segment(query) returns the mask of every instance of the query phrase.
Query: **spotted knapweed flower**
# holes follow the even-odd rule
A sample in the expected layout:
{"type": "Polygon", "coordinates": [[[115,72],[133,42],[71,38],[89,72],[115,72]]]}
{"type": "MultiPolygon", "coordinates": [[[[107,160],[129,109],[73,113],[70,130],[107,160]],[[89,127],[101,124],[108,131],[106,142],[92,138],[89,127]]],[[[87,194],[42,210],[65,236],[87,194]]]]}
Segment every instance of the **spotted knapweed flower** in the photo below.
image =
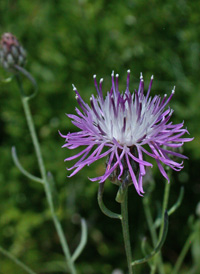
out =
{"type": "Polygon", "coordinates": [[[10,33],[4,33],[2,36],[0,43],[0,62],[5,69],[12,72],[16,72],[17,71],[15,67],[17,65],[22,67],[25,65],[26,59],[26,53],[25,51],[18,41],[15,36],[10,33]]]}
{"type": "Polygon", "coordinates": [[[112,74],[112,85],[104,100],[102,89],[103,78],[98,85],[94,74],[94,82],[97,93],[97,98],[93,94],[90,99],[90,106],[84,102],[75,86],[73,85],[77,101],[81,109],[75,108],[77,115],[71,114],[67,116],[72,119],[72,122],[80,131],[61,135],[66,143],[62,146],[71,149],[75,149],[79,147],[84,147],[82,151],[71,157],[66,158],[65,161],[69,161],[81,157],[69,170],[74,170],[69,177],[73,176],[85,166],[90,164],[104,157],[107,157],[106,168],[105,172],[102,176],[90,179],[92,181],[99,181],[101,184],[115,172],[119,182],[128,175],[134,186],[138,194],[142,195],[143,191],[142,181],[147,166],[154,166],[143,159],[144,153],[156,160],[159,169],[163,176],[169,181],[167,174],[162,164],[168,166],[174,170],[179,171],[183,168],[183,162],[179,163],[174,161],[170,156],[174,156],[186,159],[187,157],[179,153],[174,151],[174,149],[182,146],[184,142],[190,141],[194,138],[181,138],[185,133],[189,134],[187,130],[183,128],[183,122],[179,124],[174,124],[169,121],[172,115],[173,111],[170,107],[166,108],[175,92],[175,87],[169,97],[165,94],[163,98],[157,95],[151,98],[150,94],[153,80],[152,76],[146,96],[144,93],[144,83],[142,73],[138,89],[131,93],[129,89],[130,75],[130,70],[128,70],[127,83],[125,92],[120,93],[118,87],[118,73],[115,80],[114,71],[112,74]]]}

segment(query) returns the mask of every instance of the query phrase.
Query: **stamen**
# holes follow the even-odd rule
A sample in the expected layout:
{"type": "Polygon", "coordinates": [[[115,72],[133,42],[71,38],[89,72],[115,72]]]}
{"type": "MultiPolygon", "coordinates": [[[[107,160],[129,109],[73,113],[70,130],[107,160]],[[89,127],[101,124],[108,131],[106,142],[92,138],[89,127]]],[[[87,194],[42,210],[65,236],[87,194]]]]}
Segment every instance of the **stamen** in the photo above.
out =
{"type": "Polygon", "coordinates": [[[146,96],[145,102],[147,103],[147,101],[149,97],[151,89],[153,82],[154,77],[152,74],[151,79],[151,81],[150,81],[148,90],[146,96]]]}
{"type": "Polygon", "coordinates": [[[142,72],[140,74],[140,82],[138,91],[138,95],[139,95],[141,99],[143,95],[144,86],[144,82],[142,72]]]}
{"type": "Polygon", "coordinates": [[[102,98],[102,94],[100,92],[97,84],[96,75],[93,75],[94,82],[96,90],[100,98],[102,98]]]}
{"type": "Polygon", "coordinates": [[[116,91],[119,92],[118,87],[118,80],[119,74],[116,74],[116,91]]]}
{"type": "Polygon", "coordinates": [[[114,76],[114,72],[113,70],[111,75],[112,79],[112,84],[113,92],[115,95],[115,87],[114,76]]]}
{"type": "Polygon", "coordinates": [[[129,87],[130,75],[130,70],[131,69],[127,70],[127,91],[129,91],[129,87]]]}
{"type": "Polygon", "coordinates": [[[74,84],[72,84],[73,90],[76,91],[77,90],[74,84]]]}
{"type": "Polygon", "coordinates": [[[97,117],[99,120],[100,118],[100,117],[96,110],[95,106],[94,105],[93,99],[94,98],[90,97],[90,101],[92,109],[94,113],[97,117]]]}
{"type": "Polygon", "coordinates": [[[99,95],[101,99],[102,102],[103,100],[102,86],[103,78],[101,78],[99,82],[99,91],[100,89],[99,95]]]}

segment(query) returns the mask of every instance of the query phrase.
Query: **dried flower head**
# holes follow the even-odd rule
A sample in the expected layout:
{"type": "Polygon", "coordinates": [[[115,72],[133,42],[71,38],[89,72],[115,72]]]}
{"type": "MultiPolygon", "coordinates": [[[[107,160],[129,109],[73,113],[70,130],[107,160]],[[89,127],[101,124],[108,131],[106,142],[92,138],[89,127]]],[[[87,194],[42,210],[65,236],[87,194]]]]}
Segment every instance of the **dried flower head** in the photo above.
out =
{"type": "Polygon", "coordinates": [[[22,68],[25,64],[26,60],[26,53],[25,51],[18,41],[15,36],[10,33],[4,33],[2,36],[0,43],[0,62],[5,69],[11,71],[11,72],[15,72],[16,70],[15,65],[21,66],[22,68]]]}
{"type": "Polygon", "coordinates": [[[138,89],[131,93],[129,89],[130,73],[128,69],[127,84],[125,92],[120,93],[118,89],[118,73],[115,80],[114,71],[112,74],[112,86],[110,92],[107,92],[105,99],[103,98],[102,87],[103,78],[100,81],[99,87],[94,74],[94,82],[98,97],[92,95],[90,99],[90,106],[84,102],[75,86],[72,87],[76,94],[77,101],[82,111],[76,108],[77,115],[69,114],[68,117],[72,119],[72,123],[81,130],[65,135],[60,134],[65,140],[64,148],[73,149],[80,147],[86,147],[82,151],[75,155],[64,160],[69,161],[81,157],[69,170],[75,169],[69,177],[73,176],[85,166],[90,164],[104,157],[108,157],[105,173],[101,176],[89,180],[103,182],[108,178],[112,177],[115,171],[115,176],[119,182],[125,177],[129,176],[139,195],[142,195],[143,191],[142,179],[146,172],[145,170],[147,166],[152,167],[152,164],[143,159],[143,154],[146,154],[155,159],[159,169],[163,176],[170,181],[162,164],[165,164],[174,170],[179,171],[183,168],[183,162],[179,163],[170,158],[171,155],[185,159],[188,158],[172,149],[181,147],[184,142],[192,141],[192,138],[181,138],[185,133],[189,134],[187,130],[183,128],[183,122],[179,124],[174,124],[169,121],[173,112],[170,107],[166,108],[175,92],[175,88],[167,99],[167,94],[162,98],[158,96],[151,97],[150,95],[153,79],[152,75],[148,90],[146,96],[144,93],[144,83],[142,73],[138,89]],[[107,150],[103,151],[106,146],[107,150]]]}

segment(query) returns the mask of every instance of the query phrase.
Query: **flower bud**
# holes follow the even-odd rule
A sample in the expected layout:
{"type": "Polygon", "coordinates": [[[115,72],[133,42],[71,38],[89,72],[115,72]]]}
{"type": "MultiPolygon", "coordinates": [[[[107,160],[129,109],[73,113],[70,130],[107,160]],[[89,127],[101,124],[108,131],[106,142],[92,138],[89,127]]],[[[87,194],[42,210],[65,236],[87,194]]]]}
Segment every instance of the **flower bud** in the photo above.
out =
{"type": "Polygon", "coordinates": [[[26,59],[26,53],[25,51],[18,41],[15,36],[10,33],[4,33],[2,36],[0,43],[0,62],[3,67],[7,70],[12,72],[16,72],[17,71],[15,67],[15,65],[22,67],[25,65],[26,59]]]}

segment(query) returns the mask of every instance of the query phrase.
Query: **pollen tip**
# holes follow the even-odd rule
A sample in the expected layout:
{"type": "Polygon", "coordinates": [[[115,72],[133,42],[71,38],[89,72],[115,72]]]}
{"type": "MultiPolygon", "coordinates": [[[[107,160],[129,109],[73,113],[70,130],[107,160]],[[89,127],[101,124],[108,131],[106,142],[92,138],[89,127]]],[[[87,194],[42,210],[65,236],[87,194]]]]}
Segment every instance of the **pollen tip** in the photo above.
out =
{"type": "Polygon", "coordinates": [[[130,69],[129,70],[128,68],[127,73],[130,73],[130,69]]]}
{"type": "Polygon", "coordinates": [[[143,76],[141,71],[140,75],[140,79],[143,80],[143,76]]]}
{"type": "Polygon", "coordinates": [[[152,75],[151,78],[152,81],[154,79],[154,75],[152,75]]]}
{"type": "Polygon", "coordinates": [[[119,76],[119,74],[116,74],[116,78],[120,77],[119,76]]]}
{"type": "Polygon", "coordinates": [[[78,95],[76,93],[75,97],[76,101],[78,99],[78,95]]]}
{"type": "Polygon", "coordinates": [[[114,75],[114,71],[113,69],[111,76],[113,77],[114,75]]]}
{"type": "Polygon", "coordinates": [[[103,78],[101,78],[100,81],[101,84],[103,82],[103,78]]]}
{"type": "Polygon", "coordinates": [[[94,80],[96,77],[96,75],[93,75],[94,80]]]}
{"type": "Polygon", "coordinates": [[[75,85],[73,83],[72,85],[74,92],[76,89],[75,85]]]}
{"type": "Polygon", "coordinates": [[[164,94],[164,97],[167,97],[167,94],[164,94]]]}
{"type": "Polygon", "coordinates": [[[175,85],[172,91],[172,94],[176,93],[175,92],[175,85]]]}

